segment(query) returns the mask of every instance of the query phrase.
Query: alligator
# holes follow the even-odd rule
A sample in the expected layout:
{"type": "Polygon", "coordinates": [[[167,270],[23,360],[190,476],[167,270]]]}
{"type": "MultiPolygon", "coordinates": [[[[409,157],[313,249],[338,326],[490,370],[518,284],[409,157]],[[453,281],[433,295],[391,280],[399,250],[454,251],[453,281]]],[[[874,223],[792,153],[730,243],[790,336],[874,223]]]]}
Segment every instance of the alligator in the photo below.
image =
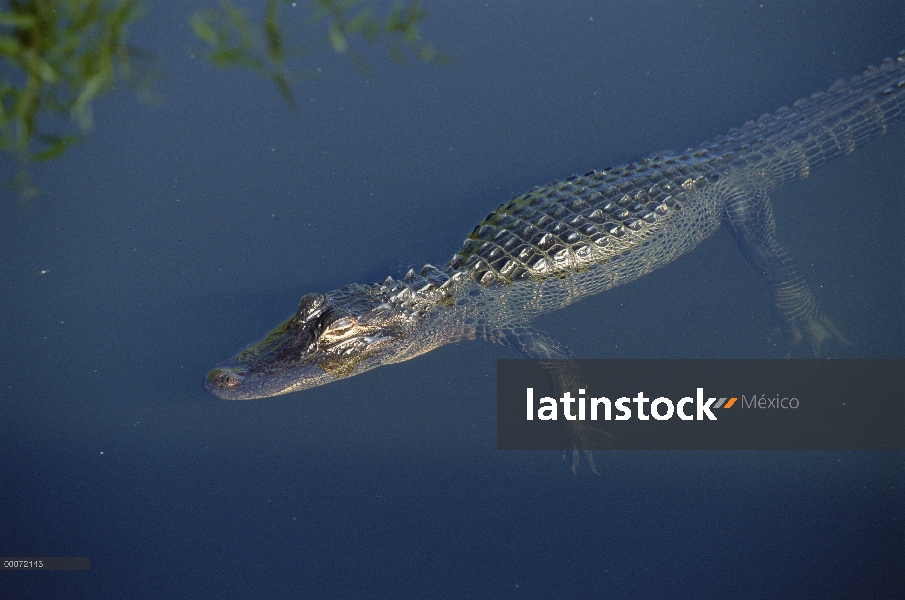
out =
{"type": "Polygon", "coordinates": [[[571,352],[551,336],[529,325],[536,317],[645,275],[689,252],[725,223],[748,261],[762,275],[772,294],[774,318],[789,347],[807,343],[817,356],[825,339],[846,340],[820,308],[791,256],[777,241],[769,192],[784,183],[803,178],[834,157],[849,154],[871,138],[887,132],[905,113],[905,56],[905,51],[847,81],[838,81],[829,88],[683,153],[663,153],[628,165],[575,175],[517,196],[488,215],[470,234],[459,252],[442,269],[428,264],[418,272],[368,285],[352,284],[331,292],[303,295],[297,311],[260,341],[240,351],[232,360],[207,373],[206,389],[222,399],[256,399],[303,390],[362,373],[376,367],[406,361],[445,344],[473,338],[505,344],[534,359],[572,358],[571,352]]]}

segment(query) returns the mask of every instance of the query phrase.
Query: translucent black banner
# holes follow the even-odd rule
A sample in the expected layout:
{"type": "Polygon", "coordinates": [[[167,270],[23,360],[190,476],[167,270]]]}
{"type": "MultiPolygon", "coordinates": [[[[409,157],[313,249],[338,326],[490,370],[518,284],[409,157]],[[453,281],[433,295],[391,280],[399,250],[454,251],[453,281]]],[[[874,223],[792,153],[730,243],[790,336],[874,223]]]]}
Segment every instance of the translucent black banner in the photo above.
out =
{"type": "Polygon", "coordinates": [[[0,557],[0,570],[31,570],[38,571],[42,570],[46,571],[55,570],[90,570],[90,557],[0,557]]]}
{"type": "Polygon", "coordinates": [[[500,450],[704,450],[905,450],[905,360],[598,360],[554,361],[498,360],[497,445],[500,450]]]}

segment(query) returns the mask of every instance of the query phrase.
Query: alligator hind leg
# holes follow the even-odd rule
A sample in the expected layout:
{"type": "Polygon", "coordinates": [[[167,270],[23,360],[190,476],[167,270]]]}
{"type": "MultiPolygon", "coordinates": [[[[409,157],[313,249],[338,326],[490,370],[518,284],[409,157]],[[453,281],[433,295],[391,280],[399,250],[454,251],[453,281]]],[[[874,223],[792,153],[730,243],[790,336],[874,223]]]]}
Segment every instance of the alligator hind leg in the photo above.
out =
{"type": "Polygon", "coordinates": [[[748,260],[761,274],[769,285],[773,299],[774,319],[785,338],[787,344],[786,356],[790,356],[791,348],[805,339],[814,355],[818,356],[823,342],[829,338],[835,338],[845,344],[850,344],[820,309],[805,280],[798,271],[797,263],[775,239],[775,223],[772,208],[765,186],[758,181],[753,181],[731,188],[725,206],[725,219],[741,250],[748,260]]]}

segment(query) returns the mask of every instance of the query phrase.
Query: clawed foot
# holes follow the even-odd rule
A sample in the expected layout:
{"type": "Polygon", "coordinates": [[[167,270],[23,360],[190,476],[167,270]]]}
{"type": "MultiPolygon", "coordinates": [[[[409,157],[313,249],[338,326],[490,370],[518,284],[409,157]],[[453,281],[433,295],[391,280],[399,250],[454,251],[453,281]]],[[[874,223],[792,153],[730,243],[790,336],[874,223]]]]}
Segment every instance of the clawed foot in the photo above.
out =
{"type": "Polygon", "coordinates": [[[593,454],[593,449],[603,449],[611,447],[610,441],[615,439],[610,433],[598,428],[570,422],[567,434],[570,443],[571,449],[563,453],[564,460],[567,454],[570,456],[573,474],[577,474],[577,470],[583,459],[595,474],[600,475],[596,467],[593,454]]]}
{"type": "Polygon", "coordinates": [[[776,326],[771,334],[770,339],[773,344],[779,343],[779,339],[783,339],[786,347],[785,357],[790,359],[793,349],[805,341],[809,346],[814,358],[824,357],[821,353],[822,343],[828,339],[834,339],[848,346],[854,346],[823,313],[818,307],[813,307],[808,313],[799,317],[783,321],[783,326],[776,326]]]}

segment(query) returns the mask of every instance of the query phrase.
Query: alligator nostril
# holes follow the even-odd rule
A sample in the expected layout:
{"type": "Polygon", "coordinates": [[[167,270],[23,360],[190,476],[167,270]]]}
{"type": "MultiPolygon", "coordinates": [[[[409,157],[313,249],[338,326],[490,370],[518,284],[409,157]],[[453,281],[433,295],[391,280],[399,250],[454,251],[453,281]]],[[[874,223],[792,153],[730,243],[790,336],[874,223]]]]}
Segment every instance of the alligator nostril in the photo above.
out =
{"type": "Polygon", "coordinates": [[[230,369],[217,368],[209,372],[207,376],[207,380],[211,386],[222,389],[230,389],[238,387],[242,383],[243,378],[230,369]]]}

